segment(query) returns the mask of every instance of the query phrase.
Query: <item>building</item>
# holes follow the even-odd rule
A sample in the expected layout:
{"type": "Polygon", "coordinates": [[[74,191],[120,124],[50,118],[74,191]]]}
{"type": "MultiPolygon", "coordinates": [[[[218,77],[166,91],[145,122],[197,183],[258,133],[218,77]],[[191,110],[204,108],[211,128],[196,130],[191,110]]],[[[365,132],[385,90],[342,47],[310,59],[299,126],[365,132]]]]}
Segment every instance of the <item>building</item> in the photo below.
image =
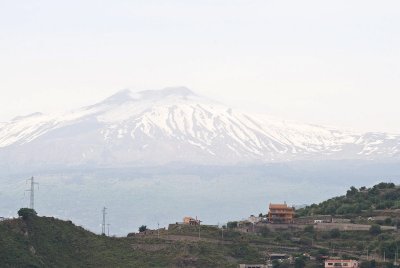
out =
{"type": "Polygon", "coordinates": [[[183,224],[192,225],[200,225],[200,223],[201,221],[196,218],[196,219],[195,219],[191,217],[184,217],[183,220],[183,224]]]}
{"type": "Polygon", "coordinates": [[[253,224],[257,223],[262,221],[262,217],[259,217],[252,215],[246,220],[249,222],[253,224]]]}
{"type": "Polygon", "coordinates": [[[348,268],[358,268],[359,266],[359,262],[355,260],[335,260],[329,259],[325,261],[325,268],[345,267],[348,268]]]}
{"type": "Polygon", "coordinates": [[[299,224],[306,224],[325,223],[331,223],[332,221],[332,216],[330,215],[312,215],[314,216],[309,216],[299,217],[294,219],[294,223],[299,224]]]}
{"type": "Polygon", "coordinates": [[[282,204],[270,204],[269,206],[268,221],[271,223],[283,223],[288,224],[293,223],[294,213],[294,209],[293,207],[289,207],[286,203],[282,204]]]}

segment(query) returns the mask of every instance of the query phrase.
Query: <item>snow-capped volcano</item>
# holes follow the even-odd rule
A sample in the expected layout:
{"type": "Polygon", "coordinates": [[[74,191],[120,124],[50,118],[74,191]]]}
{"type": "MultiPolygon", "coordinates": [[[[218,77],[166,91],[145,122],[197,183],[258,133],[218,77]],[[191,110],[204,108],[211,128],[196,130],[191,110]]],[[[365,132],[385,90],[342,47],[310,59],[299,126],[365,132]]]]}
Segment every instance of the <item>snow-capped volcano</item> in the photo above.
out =
{"type": "Polygon", "coordinates": [[[134,91],[123,90],[97,104],[61,114],[45,115],[38,113],[14,119],[10,122],[0,124],[0,162],[6,165],[29,166],[44,166],[49,165],[66,166],[83,165],[106,166],[151,165],[163,164],[171,162],[183,162],[199,164],[220,164],[253,163],[310,159],[380,159],[400,157],[400,136],[383,133],[357,133],[307,124],[303,124],[279,120],[263,115],[255,115],[236,111],[219,103],[197,95],[188,89],[182,87],[159,90],[134,91]]]}

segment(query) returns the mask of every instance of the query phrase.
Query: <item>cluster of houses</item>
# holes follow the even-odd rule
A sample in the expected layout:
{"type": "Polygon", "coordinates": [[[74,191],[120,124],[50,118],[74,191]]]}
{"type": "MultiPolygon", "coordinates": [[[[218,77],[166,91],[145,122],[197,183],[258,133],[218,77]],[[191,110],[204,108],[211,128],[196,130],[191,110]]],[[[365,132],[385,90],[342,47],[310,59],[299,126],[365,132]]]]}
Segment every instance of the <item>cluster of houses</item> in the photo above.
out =
{"type": "MultiPolygon", "coordinates": [[[[313,224],[318,226],[319,225],[329,228],[336,228],[339,226],[346,228],[351,224],[349,219],[336,219],[329,215],[320,215],[312,217],[295,218],[295,208],[289,206],[285,203],[281,204],[269,204],[269,211],[267,215],[258,217],[251,215],[248,219],[238,222],[238,230],[249,232],[252,231],[257,231],[257,226],[267,224],[272,229],[276,227],[277,229],[295,227],[304,228],[305,225],[313,224]]],[[[324,260],[324,268],[358,268],[360,264],[355,260],[335,259],[327,257],[324,260]]],[[[293,262],[294,260],[290,258],[287,254],[274,254],[269,255],[267,264],[242,264],[238,266],[241,268],[271,268],[274,260],[282,262],[285,261],[293,262]]],[[[354,227],[358,226],[352,225],[354,227]]]]}
{"type": "MultiPolygon", "coordinates": [[[[251,215],[246,221],[254,224],[260,222],[264,222],[280,224],[290,224],[294,223],[294,218],[295,212],[294,208],[289,206],[285,203],[283,204],[269,204],[269,211],[266,217],[257,216],[251,215]]],[[[196,218],[188,217],[184,217],[182,224],[191,225],[200,225],[201,221],[196,218]]]]}
{"type": "MultiPolygon", "coordinates": [[[[334,218],[330,215],[319,215],[308,217],[295,217],[295,208],[291,206],[288,206],[285,201],[283,204],[277,204],[269,203],[269,212],[265,215],[260,214],[259,216],[251,215],[248,219],[237,222],[237,230],[244,232],[258,232],[259,228],[263,228],[267,225],[270,230],[278,230],[288,228],[296,228],[303,229],[312,223],[316,229],[325,230],[337,229],[342,230],[368,230],[371,225],[352,224],[349,219],[334,218]]],[[[348,260],[325,257],[323,260],[325,268],[336,268],[340,267],[345,268],[358,268],[360,264],[355,260],[348,260]]],[[[284,262],[284,261],[293,262],[294,260],[289,256],[285,254],[270,254],[268,260],[267,264],[241,264],[239,268],[271,268],[273,260],[284,262]]],[[[178,225],[200,226],[203,222],[196,217],[195,218],[187,216],[183,218],[183,221],[175,224],[170,224],[169,228],[178,225]]],[[[146,234],[153,234],[158,231],[146,230],[146,234]]],[[[382,226],[382,228],[396,228],[389,226],[382,226]]]]}
{"type": "MultiPolygon", "coordinates": [[[[324,268],[357,268],[361,265],[358,261],[354,260],[350,260],[332,259],[326,259],[324,263],[324,268]]],[[[272,264],[271,261],[267,264],[241,264],[240,263],[239,268],[272,268],[272,264]]],[[[277,256],[271,256],[271,260],[275,260],[282,261],[290,259],[285,255],[279,254],[274,254],[277,256]]]]}
{"type": "MultiPolygon", "coordinates": [[[[286,254],[279,254],[273,253],[275,254],[269,254],[268,256],[268,260],[266,264],[241,264],[240,263],[239,268],[271,268],[273,267],[273,263],[274,261],[283,262],[287,262],[293,264],[295,260],[295,258],[290,256],[286,254]]],[[[360,262],[356,260],[347,259],[331,258],[327,256],[323,256],[322,259],[324,266],[324,268],[357,268],[360,266],[360,262]]],[[[303,255],[308,258],[312,257],[308,254],[303,254],[303,255]]]]}
{"type": "MultiPolygon", "coordinates": [[[[330,215],[319,215],[303,217],[295,217],[295,211],[294,207],[289,206],[285,203],[281,204],[269,204],[269,213],[265,216],[259,216],[259,217],[252,215],[247,219],[237,222],[238,230],[244,232],[256,232],[266,224],[268,224],[268,228],[273,231],[275,230],[290,229],[303,229],[308,225],[314,225],[315,230],[328,231],[333,229],[337,229],[341,231],[368,231],[370,227],[370,224],[358,224],[352,223],[350,219],[340,218],[336,218],[330,215]]],[[[381,230],[396,230],[396,226],[381,226],[381,230]]],[[[368,221],[372,221],[369,218],[368,221]]]]}
{"type": "Polygon", "coordinates": [[[257,231],[257,228],[265,224],[278,224],[279,226],[293,224],[294,222],[295,209],[289,206],[285,203],[281,204],[269,204],[269,211],[267,215],[263,216],[256,216],[252,215],[247,219],[238,222],[237,226],[239,231],[250,232],[250,231],[255,232],[257,231]]]}
{"type": "MultiPolygon", "coordinates": [[[[278,225],[291,224],[295,223],[295,211],[293,207],[289,207],[286,203],[283,204],[270,204],[268,213],[265,217],[259,216],[259,217],[252,215],[246,220],[242,222],[252,223],[254,228],[255,223],[267,223],[271,225],[278,225]]],[[[272,268],[273,261],[277,261],[282,262],[287,261],[293,264],[294,258],[286,254],[273,253],[268,255],[268,259],[267,264],[240,264],[239,268],[272,268]]],[[[323,258],[325,268],[359,268],[359,262],[355,260],[336,259],[327,257],[323,258]]],[[[182,222],[178,222],[171,225],[180,225],[199,226],[202,221],[197,218],[187,216],[184,217],[182,222]]],[[[321,217],[317,219],[306,219],[306,222],[320,223],[325,223],[329,222],[332,223],[332,217],[321,217]]],[[[142,234],[153,234],[157,233],[157,230],[147,230],[142,234]]],[[[165,231],[164,227],[163,231],[165,231]]]]}
{"type": "MultiPolygon", "coordinates": [[[[307,217],[295,217],[295,211],[294,207],[287,205],[285,201],[283,204],[270,203],[268,213],[264,216],[256,216],[252,215],[247,219],[237,222],[237,227],[239,231],[246,232],[256,232],[266,224],[272,230],[290,228],[297,228],[302,229],[307,225],[314,224],[316,229],[324,230],[337,229],[345,231],[348,230],[368,230],[371,225],[352,224],[349,219],[338,218],[334,218],[330,215],[319,215],[307,217]]],[[[196,226],[201,225],[202,221],[197,218],[187,216],[184,217],[182,222],[177,222],[173,225],[185,225],[196,226]]],[[[393,229],[396,227],[388,226],[382,226],[383,229],[393,229]]]]}

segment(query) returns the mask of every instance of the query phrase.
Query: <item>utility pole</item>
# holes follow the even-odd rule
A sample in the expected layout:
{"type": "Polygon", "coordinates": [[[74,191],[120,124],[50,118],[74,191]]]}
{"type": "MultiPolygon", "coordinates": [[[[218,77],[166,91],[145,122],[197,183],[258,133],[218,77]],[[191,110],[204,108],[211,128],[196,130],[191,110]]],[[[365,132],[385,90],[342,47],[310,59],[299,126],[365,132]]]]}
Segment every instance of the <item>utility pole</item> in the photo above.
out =
{"type": "Polygon", "coordinates": [[[159,221],[157,224],[158,228],[157,226],[157,236],[159,240],[159,234],[160,236],[159,232],[159,228],[160,230],[159,225],[159,221]]]}
{"type": "Polygon", "coordinates": [[[102,224],[102,235],[105,235],[105,230],[106,226],[105,222],[106,214],[106,209],[108,208],[104,207],[103,206],[102,213],[103,217],[102,224]]]}
{"type": "MultiPolygon", "coordinates": [[[[201,238],[201,220],[198,220],[199,230],[199,241],[201,238]]],[[[197,221],[197,217],[196,215],[196,219],[197,221]]]]}
{"type": "Polygon", "coordinates": [[[107,227],[107,236],[110,236],[109,230],[110,224],[108,222],[107,227]]]}
{"type": "Polygon", "coordinates": [[[31,178],[27,180],[27,181],[29,180],[30,182],[30,188],[31,189],[25,190],[30,192],[30,202],[29,207],[30,209],[34,209],[34,187],[35,185],[39,185],[40,184],[34,181],[34,177],[32,176],[31,178]]]}
{"type": "Polygon", "coordinates": [[[198,220],[196,215],[196,221],[199,227],[199,232],[198,237],[199,235],[199,241],[201,238],[201,233],[200,235],[201,229],[201,220],[198,220]]]}

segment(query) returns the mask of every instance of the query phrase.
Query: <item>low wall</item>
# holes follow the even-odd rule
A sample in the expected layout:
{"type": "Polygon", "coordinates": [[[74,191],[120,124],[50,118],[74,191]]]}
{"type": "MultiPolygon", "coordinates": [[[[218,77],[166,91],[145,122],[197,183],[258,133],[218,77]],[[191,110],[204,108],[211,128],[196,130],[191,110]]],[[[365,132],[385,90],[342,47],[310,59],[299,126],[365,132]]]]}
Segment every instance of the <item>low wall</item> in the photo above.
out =
{"type": "MultiPolygon", "coordinates": [[[[329,231],[333,229],[338,229],[341,231],[369,231],[371,225],[362,224],[340,223],[326,223],[304,224],[271,224],[259,223],[254,226],[250,226],[242,227],[237,229],[238,231],[251,233],[253,232],[260,232],[263,228],[267,227],[270,231],[291,230],[303,230],[307,226],[314,226],[314,229],[320,231],[329,231]]],[[[385,231],[390,230],[397,230],[397,228],[393,226],[381,226],[381,230],[385,231]]]]}
{"type": "MultiPolygon", "coordinates": [[[[338,229],[341,231],[369,231],[371,225],[354,224],[346,223],[318,223],[313,226],[317,230],[324,231],[328,231],[334,229],[338,229]]],[[[381,226],[382,231],[383,230],[396,230],[396,227],[390,226],[381,226]]]]}

